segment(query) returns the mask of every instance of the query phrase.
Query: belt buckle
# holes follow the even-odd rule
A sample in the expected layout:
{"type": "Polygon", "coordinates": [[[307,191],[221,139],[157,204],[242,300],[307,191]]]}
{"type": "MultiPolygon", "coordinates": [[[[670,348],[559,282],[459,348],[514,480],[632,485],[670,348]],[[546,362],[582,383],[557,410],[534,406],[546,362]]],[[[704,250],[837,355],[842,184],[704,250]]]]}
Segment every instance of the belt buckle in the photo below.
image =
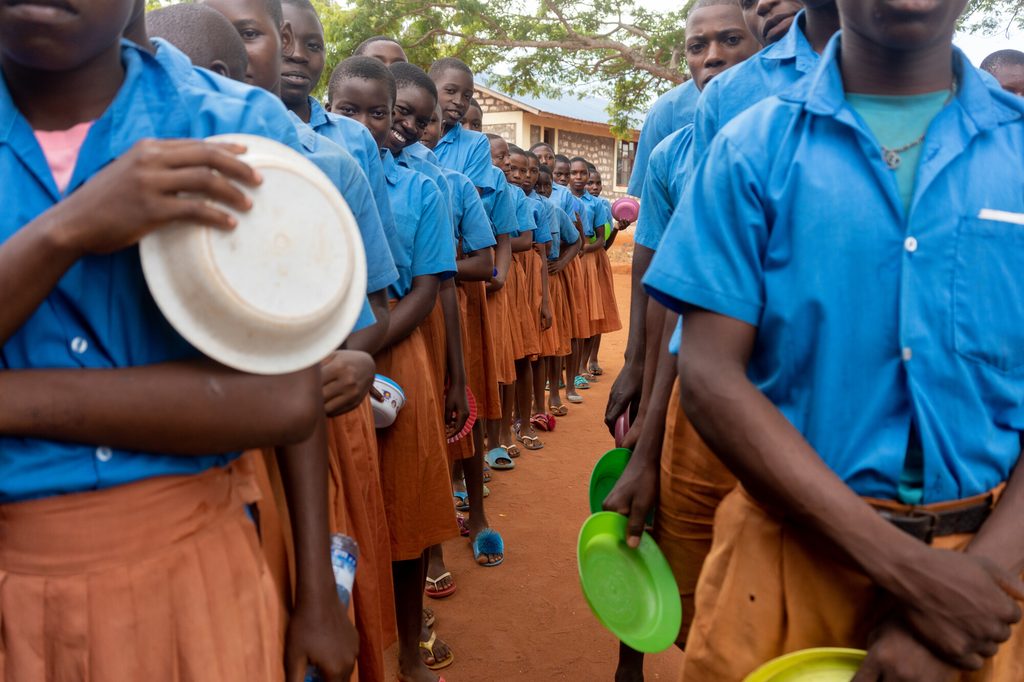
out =
{"type": "Polygon", "coordinates": [[[939,517],[937,513],[925,510],[915,509],[906,514],[896,514],[887,510],[879,510],[880,515],[895,526],[922,540],[926,544],[932,544],[939,517]],[[920,528],[922,532],[915,532],[920,528]],[[922,527],[921,521],[925,522],[922,527]]]}

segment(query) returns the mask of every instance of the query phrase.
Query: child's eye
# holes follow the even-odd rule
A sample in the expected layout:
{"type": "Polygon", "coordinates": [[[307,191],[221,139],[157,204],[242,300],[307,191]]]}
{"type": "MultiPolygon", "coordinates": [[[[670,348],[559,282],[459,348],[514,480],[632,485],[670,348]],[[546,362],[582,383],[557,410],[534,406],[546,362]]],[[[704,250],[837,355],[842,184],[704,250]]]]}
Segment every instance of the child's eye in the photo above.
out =
{"type": "Polygon", "coordinates": [[[354,115],[355,111],[353,107],[349,106],[342,106],[334,108],[334,113],[338,113],[344,116],[350,116],[354,115]]]}
{"type": "Polygon", "coordinates": [[[379,118],[381,119],[386,118],[388,112],[384,111],[378,110],[371,113],[371,115],[375,118],[379,118]]]}
{"type": "Polygon", "coordinates": [[[686,51],[691,54],[698,54],[703,51],[704,45],[699,43],[695,43],[688,46],[686,51]]]}
{"type": "Polygon", "coordinates": [[[238,33],[242,39],[246,41],[251,41],[256,39],[262,34],[254,29],[243,29],[238,33]]]}
{"type": "Polygon", "coordinates": [[[307,49],[313,52],[323,52],[324,47],[321,43],[317,42],[311,42],[307,44],[307,49]]]}
{"type": "Polygon", "coordinates": [[[736,46],[741,42],[741,38],[737,35],[733,35],[726,38],[726,43],[731,46],[736,46]]]}

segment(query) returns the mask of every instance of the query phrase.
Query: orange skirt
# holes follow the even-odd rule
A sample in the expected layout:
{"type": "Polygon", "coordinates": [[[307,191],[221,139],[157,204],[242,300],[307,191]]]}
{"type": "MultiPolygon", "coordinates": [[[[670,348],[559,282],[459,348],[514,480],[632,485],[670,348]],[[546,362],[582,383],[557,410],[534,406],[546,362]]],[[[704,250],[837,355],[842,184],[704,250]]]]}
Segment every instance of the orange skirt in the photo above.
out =
{"type": "MultiPolygon", "coordinates": [[[[517,254],[513,254],[510,264],[506,283],[504,288],[507,289],[506,306],[506,313],[508,321],[509,337],[513,360],[525,357],[526,351],[521,312],[526,304],[525,285],[525,273],[521,260],[517,254]]],[[[513,371],[512,379],[510,383],[514,383],[515,375],[513,371]]]]}
{"type": "Polygon", "coordinates": [[[386,672],[383,653],[396,639],[396,628],[388,527],[380,477],[380,467],[371,405],[368,398],[356,409],[328,421],[329,471],[329,494],[332,517],[331,530],[354,537],[360,548],[352,602],[354,621],[360,637],[358,664],[360,679],[383,680],[386,672]]]}
{"type": "Polygon", "coordinates": [[[592,252],[583,255],[582,262],[584,281],[584,292],[587,302],[589,316],[590,336],[596,335],[600,323],[604,316],[598,269],[598,262],[599,258],[597,252],[592,252]]]}
{"type": "Polygon", "coordinates": [[[532,358],[537,356],[541,353],[540,324],[540,308],[542,297],[542,282],[539,268],[541,267],[540,256],[533,249],[515,254],[514,260],[518,262],[523,272],[520,303],[515,311],[515,317],[519,322],[522,330],[523,342],[522,355],[517,355],[517,359],[524,358],[532,358]]]}
{"type": "Polygon", "coordinates": [[[590,338],[590,312],[584,270],[583,258],[579,257],[572,260],[566,269],[568,289],[570,304],[574,311],[573,338],[578,339],[590,338]]]}
{"type": "MultiPolygon", "coordinates": [[[[439,293],[431,312],[423,321],[418,328],[422,331],[429,359],[429,366],[434,384],[438,389],[442,407],[444,402],[447,373],[447,338],[443,308],[439,293]]],[[[442,417],[443,409],[438,411],[438,416],[442,417]]]]}
{"type": "Polygon", "coordinates": [[[549,275],[549,304],[551,309],[552,323],[548,330],[543,330],[541,338],[542,346],[541,355],[545,357],[557,357],[568,355],[571,351],[571,335],[568,305],[563,281],[562,272],[554,275],[549,275]]]}
{"type": "Polygon", "coordinates": [[[501,415],[501,404],[498,386],[497,351],[489,308],[486,302],[485,286],[484,282],[465,282],[458,285],[459,302],[464,324],[464,350],[468,384],[476,399],[479,419],[499,419],[501,415]]]}
{"type": "Polygon", "coordinates": [[[421,330],[417,328],[410,336],[393,346],[378,353],[376,359],[378,372],[393,379],[401,386],[406,396],[406,404],[391,427],[377,431],[382,489],[389,532],[392,561],[418,559],[426,548],[459,535],[451,500],[451,485],[447,456],[447,446],[440,417],[443,407],[437,400],[440,393],[434,383],[433,373],[423,371],[430,361],[421,330]]]}
{"type": "Polygon", "coordinates": [[[506,280],[506,285],[496,292],[486,295],[487,308],[491,322],[492,338],[494,342],[496,375],[499,384],[511,384],[515,382],[514,350],[512,343],[512,332],[508,314],[510,288],[506,280]]]}
{"type": "Polygon", "coordinates": [[[0,658],[0,680],[87,680],[98,682],[133,680],[177,681],[211,679],[231,682],[284,680],[279,603],[258,543],[256,528],[244,510],[259,495],[250,470],[234,465],[190,476],[163,476],[113,488],[0,506],[0,621],[4,625],[0,658]]]}
{"type": "Polygon", "coordinates": [[[592,330],[594,334],[611,333],[622,329],[614,287],[613,275],[610,261],[606,251],[602,249],[594,253],[597,270],[597,279],[599,298],[602,312],[601,317],[592,330]]]}

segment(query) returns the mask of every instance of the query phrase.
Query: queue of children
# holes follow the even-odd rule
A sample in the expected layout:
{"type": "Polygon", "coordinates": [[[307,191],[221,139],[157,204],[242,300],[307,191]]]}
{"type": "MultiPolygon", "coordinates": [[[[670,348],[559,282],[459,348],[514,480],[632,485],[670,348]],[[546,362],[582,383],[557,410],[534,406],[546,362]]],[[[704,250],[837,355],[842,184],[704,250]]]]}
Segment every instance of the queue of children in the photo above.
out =
{"type": "Polygon", "coordinates": [[[542,434],[569,413],[560,389],[585,387],[596,373],[595,338],[619,327],[605,246],[615,231],[596,170],[576,158],[573,185],[554,194],[552,161],[482,133],[472,71],[458,59],[440,59],[427,72],[409,63],[400,44],[386,37],[370,38],[329,75],[326,102],[311,97],[325,73],[325,36],[310,0],[209,0],[146,11],[144,0],[69,1],[58,6],[6,2],[0,9],[0,113],[7,122],[0,147],[5,186],[0,275],[4,381],[17,400],[3,409],[0,569],[0,679],[302,680],[312,668],[324,680],[385,679],[384,652],[397,641],[399,679],[430,682],[455,659],[423,597],[443,598],[457,589],[440,544],[463,534],[479,567],[499,567],[507,552],[499,530],[490,526],[484,504],[491,472],[514,469],[523,449],[543,449],[542,434]],[[241,188],[259,186],[263,179],[237,158],[243,147],[201,141],[220,133],[249,133],[284,143],[314,163],[346,200],[360,228],[367,263],[366,306],[355,332],[316,367],[285,376],[249,376],[205,359],[163,319],[143,281],[136,248],[141,236],[183,220],[227,230],[251,204],[241,188]],[[330,533],[344,533],[359,544],[350,618],[338,601],[328,548],[330,533]],[[375,429],[376,374],[398,383],[406,403],[389,427],[375,429]]]}
{"type": "MultiPolygon", "coordinates": [[[[1023,244],[1011,238],[1024,222],[1024,99],[1018,96],[1021,53],[997,52],[976,69],[951,42],[964,3],[837,0],[701,0],[692,6],[686,24],[685,56],[693,79],[656,102],[643,129],[631,193],[640,196],[626,365],[613,387],[605,417],[608,427],[630,405],[640,413],[625,442],[634,454],[604,508],[629,516],[627,542],[635,547],[653,510],[653,534],[676,576],[684,617],[676,644],[685,651],[682,680],[742,680],[761,664],[788,652],[827,645],[868,650],[857,680],[1014,680],[1024,678],[1024,635],[1020,629],[1024,546],[1012,529],[1024,495],[1018,466],[1024,386],[1014,358],[1021,329],[1014,320],[1020,306],[993,308],[995,297],[1017,298],[1012,266],[1023,244]]],[[[616,680],[643,680],[642,654],[621,646],[616,680]]]]}

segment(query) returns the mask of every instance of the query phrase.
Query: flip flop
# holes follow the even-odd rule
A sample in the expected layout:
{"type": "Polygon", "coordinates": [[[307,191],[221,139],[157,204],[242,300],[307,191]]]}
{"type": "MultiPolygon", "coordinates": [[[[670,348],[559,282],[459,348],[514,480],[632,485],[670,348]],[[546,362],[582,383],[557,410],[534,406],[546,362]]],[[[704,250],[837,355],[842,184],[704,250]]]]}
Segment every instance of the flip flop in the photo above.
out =
{"type": "Polygon", "coordinates": [[[589,381],[582,375],[575,376],[574,385],[577,390],[586,390],[590,388],[589,381]]]}
{"type": "Polygon", "coordinates": [[[536,428],[538,428],[544,431],[552,431],[554,428],[554,419],[552,415],[544,413],[539,413],[531,416],[530,423],[536,428]]]}
{"type": "Polygon", "coordinates": [[[424,588],[424,594],[428,597],[434,599],[441,599],[452,595],[456,590],[456,585],[453,580],[448,588],[441,589],[437,589],[437,584],[447,578],[452,578],[450,571],[446,571],[436,578],[426,577],[426,581],[429,585],[424,588]],[[433,591],[429,586],[433,586],[433,591]]]}
{"type": "Polygon", "coordinates": [[[588,368],[591,374],[595,376],[601,376],[604,374],[603,370],[599,365],[595,364],[590,364],[588,368]]]}
{"type": "Polygon", "coordinates": [[[432,609],[424,607],[422,610],[423,612],[424,627],[428,629],[432,628],[436,622],[436,615],[432,609]]]}
{"type": "Polygon", "coordinates": [[[434,664],[425,664],[430,669],[435,671],[447,668],[454,662],[454,653],[449,650],[449,655],[444,659],[438,661],[434,653],[433,649],[437,639],[436,632],[432,632],[428,641],[424,642],[419,642],[419,647],[427,651],[435,660],[434,664]]]}
{"type": "Polygon", "coordinates": [[[515,463],[512,458],[512,456],[508,449],[504,447],[499,447],[489,450],[485,455],[485,459],[488,465],[494,470],[510,470],[515,468],[515,463]]]}
{"type": "Polygon", "coordinates": [[[567,406],[563,404],[558,405],[549,405],[549,409],[552,415],[556,417],[562,417],[567,416],[569,411],[567,406]]]}
{"type": "Polygon", "coordinates": [[[584,373],[583,377],[589,381],[587,382],[594,383],[599,383],[599,380],[596,375],[588,371],[588,372],[584,373]]]}
{"type": "Polygon", "coordinates": [[[468,493],[465,491],[453,491],[453,497],[458,500],[455,505],[455,510],[462,512],[469,511],[470,507],[468,500],[468,493]]]}
{"type": "Polygon", "coordinates": [[[544,445],[538,436],[523,435],[518,428],[515,431],[515,436],[518,441],[523,444],[526,449],[532,451],[543,449],[544,445]]]}
{"type": "Polygon", "coordinates": [[[484,483],[490,482],[491,478],[491,471],[490,466],[484,465],[482,471],[482,477],[484,483]]]}
{"type": "Polygon", "coordinates": [[[456,512],[456,519],[457,523],[460,532],[460,536],[464,537],[468,537],[470,534],[468,523],[463,515],[463,514],[456,512]]]}
{"type": "Polygon", "coordinates": [[[566,399],[571,403],[576,404],[580,404],[584,402],[583,397],[577,394],[567,394],[566,399]]]}
{"type": "Polygon", "coordinates": [[[521,453],[520,452],[518,446],[514,444],[506,447],[504,446],[509,456],[514,459],[519,457],[521,453]]]}
{"type": "Polygon", "coordinates": [[[475,561],[482,555],[491,554],[501,554],[502,558],[495,562],[480,564],[476,564],[483,567],[495,567],[503,563],[504,557],[504,546],[502,537],[498,532],[490,528],[486,528],[478,534],[472,543],[472,547],[475,561]]]}

